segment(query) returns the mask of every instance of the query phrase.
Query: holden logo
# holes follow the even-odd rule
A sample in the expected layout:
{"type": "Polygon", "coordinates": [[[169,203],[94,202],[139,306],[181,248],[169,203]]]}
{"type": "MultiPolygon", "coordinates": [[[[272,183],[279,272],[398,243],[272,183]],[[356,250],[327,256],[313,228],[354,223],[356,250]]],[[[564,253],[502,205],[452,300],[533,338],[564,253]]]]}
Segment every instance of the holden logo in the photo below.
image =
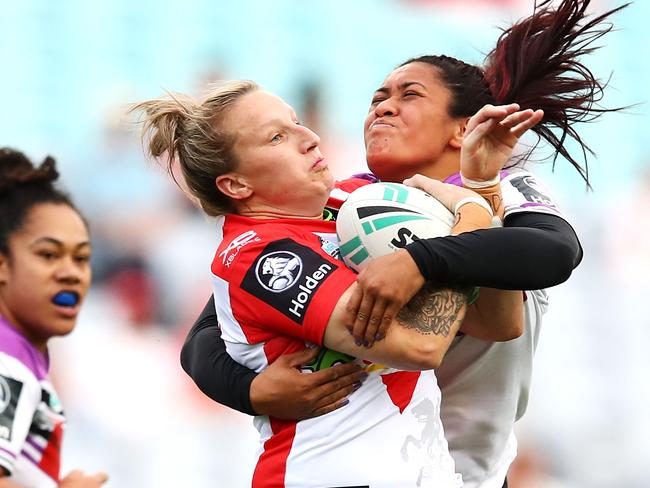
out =
{"type": "Polygon", "coordinates": [[[257,281],[267,290],[275,293],[279,293],[293,286],[301,275],[302,269],[302,261],[296,254],[285,251],[277,251],[264,255],[258,262],[256,268],[257,281]]]}

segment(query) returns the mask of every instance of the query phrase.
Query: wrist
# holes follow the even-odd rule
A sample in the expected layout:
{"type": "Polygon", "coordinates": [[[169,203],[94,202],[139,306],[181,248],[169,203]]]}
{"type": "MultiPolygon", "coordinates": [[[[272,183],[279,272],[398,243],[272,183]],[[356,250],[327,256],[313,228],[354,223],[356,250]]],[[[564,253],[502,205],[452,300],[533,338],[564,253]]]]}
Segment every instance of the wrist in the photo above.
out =
{"type": "Polygon", "coordinates": [[[463,186],[467,188],[475,189],[486,188],[500,183],[500,174],[498,174],[492,178],[488,180],[476,180],[465,177],[462,173],[460,175],[463,186]]]}

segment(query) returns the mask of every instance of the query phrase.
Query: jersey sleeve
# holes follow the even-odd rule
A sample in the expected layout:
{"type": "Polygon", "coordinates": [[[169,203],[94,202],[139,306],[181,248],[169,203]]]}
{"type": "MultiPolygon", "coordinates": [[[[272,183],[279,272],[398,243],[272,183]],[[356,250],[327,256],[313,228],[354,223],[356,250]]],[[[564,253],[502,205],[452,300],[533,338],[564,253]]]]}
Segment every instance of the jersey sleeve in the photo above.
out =
{"type": "Polygon", "coordinates": [[[225,341],[252,343],[261,342],[279,334],[322,345],[323,336],[330,317],[340,297],[355,280],[357,276],[341,262],[324,251],[318,237],[312,234],[308,236],[291,235],[292,237],[275,239],[268,235],[262,236],[239,251],[235,261],[226,269],[217,262],[213,263],[213,280],[217,313],[222,325],[222,334],[225,341]]]}
{"type": "Polygon", "coordinates": [[[566,220],[563,216],[546,186],[542,183],[538,177],[527,171],[520,170],[509,174],[501,180],[501,187],[505,210],[504,219],[511,215],[526,212],[544,213],[558,216],[566,220]]]}
{"type": "Polygon", "coordinates": [[[29,432],[30,425],[40,401],[40,386],[38,381],[20,361],[6,353],[0,352],[0,466],[11,474],[14,468],[15,462],[22,449],[29,432]]]}

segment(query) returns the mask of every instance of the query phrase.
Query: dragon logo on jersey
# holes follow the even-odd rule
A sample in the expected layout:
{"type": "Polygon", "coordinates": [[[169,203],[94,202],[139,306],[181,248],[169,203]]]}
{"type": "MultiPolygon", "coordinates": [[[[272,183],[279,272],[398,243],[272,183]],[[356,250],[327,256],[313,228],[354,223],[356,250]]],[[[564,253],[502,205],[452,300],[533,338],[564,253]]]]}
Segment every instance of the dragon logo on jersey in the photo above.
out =
{"type": "Polygon", "coordinates": [[[258,262],[256,268],[256,273],[259,283],[267,290],[275,293],[279,293],[293,286],[300,275],[302,270],[302,260],[295,254],[290,252],[276,251],[262,256],[258,262]]]}

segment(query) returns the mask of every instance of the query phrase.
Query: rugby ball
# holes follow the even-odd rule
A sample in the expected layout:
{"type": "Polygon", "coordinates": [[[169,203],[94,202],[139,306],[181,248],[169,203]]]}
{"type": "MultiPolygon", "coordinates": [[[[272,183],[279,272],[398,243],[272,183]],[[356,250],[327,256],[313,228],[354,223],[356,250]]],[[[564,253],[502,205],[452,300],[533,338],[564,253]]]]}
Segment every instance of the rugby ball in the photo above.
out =
{"type": "Polygon", "coordinates": [[[336,226],[341,256],[346,265],[358,272],[373,258],[385,255],[403,247],[419,239],[437,237],[449,235],[454,224],[454,215],[445,206],[432,196],[419,189],[396,183],[373,183],[361,187],[352,192],[340,208],[336,222],[336,226]]]}

